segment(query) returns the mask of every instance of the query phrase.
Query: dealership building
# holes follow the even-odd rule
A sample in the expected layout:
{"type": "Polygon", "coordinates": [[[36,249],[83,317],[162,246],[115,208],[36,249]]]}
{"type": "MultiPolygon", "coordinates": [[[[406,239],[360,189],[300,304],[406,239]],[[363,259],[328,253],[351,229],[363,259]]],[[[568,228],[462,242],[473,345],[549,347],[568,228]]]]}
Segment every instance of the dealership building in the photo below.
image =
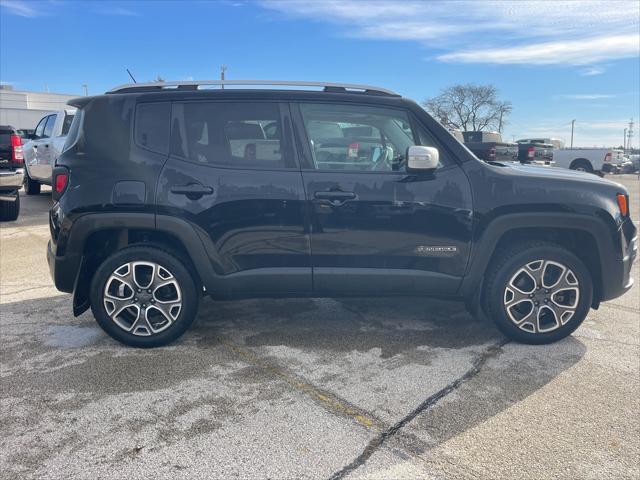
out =
{"type": "Polygon", "coordinates": [[[47,114],[61,109],[70,108],[66,105],[68,100],[78,97],[79,95],[14,90],[12,85],[0,85],[0,125],[10,125],[18,129],[34,129],[41,118],[47,114]]]}

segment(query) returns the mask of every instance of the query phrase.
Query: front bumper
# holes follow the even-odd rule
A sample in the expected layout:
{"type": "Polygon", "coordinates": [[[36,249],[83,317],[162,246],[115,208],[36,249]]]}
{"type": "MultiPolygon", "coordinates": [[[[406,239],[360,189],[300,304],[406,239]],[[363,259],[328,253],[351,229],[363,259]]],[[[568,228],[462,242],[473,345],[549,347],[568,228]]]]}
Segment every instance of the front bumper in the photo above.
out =
{"type": "Polygon", "coordinates": [[[610,300],[618,297],[622,295],[632,288],[634,284],[634,280],[631,273],[632,267],[638,255],[638,233],[636,228],[631,220],[627,220],[623,226],[619,229],[620,240],[623,246],[623,256],[617,260],[609,263],[608,272],[603,272],[602,287],[602,301],[610,300]]]}

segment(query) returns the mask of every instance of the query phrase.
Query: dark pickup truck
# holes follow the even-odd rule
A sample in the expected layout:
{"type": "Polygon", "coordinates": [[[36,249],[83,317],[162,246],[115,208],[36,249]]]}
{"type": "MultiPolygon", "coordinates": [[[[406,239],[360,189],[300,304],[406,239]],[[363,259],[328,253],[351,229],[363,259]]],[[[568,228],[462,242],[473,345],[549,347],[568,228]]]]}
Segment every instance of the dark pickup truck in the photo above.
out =
{"type": "Polygon", "coordinates": [[[549,143],[544,143],[541,141],[533,139],[523,139],[517,141],[518,149],[518,160],[522,163],[543,163],[547,165],[551,164],[553,161],[553,155],[554,145],[549,143]]]}
{"type": "Polygon", "coordinates": [[[0,221],[12,221],[18,218],[20,207],[20,197],[18,191],[21,187],[23,182],[23,168],[24,160],[22,146],[22,140],[17,130],[11,126],[0,126],[0,221]]]}
{"type": "Polygon", "coordinates": [[[487,161],[516,161],[518,156],[518,145],[514,143],[504,142],[499,132],[473,131],[462,132],[465,145],[480,159],[487,161]]]}

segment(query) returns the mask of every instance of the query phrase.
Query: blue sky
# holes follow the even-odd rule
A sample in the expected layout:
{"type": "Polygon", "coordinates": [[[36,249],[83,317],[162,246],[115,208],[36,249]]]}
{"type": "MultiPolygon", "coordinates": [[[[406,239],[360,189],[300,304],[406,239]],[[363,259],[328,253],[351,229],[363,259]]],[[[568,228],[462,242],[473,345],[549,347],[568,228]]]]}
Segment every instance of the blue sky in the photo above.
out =
{"type": "Polygon", "coordinates": [[[143,1],[83,2],[76,0],[0,0],[0,81],[13,84],[15,89],[82,94],[85,83],[92,95],[129,81],[125,68],[130,68],[138,81],[150,81],[159,75],[168,80],[218,78],[220,64],[228,65],[227,78],[320,80],[385,86],[419,102],[453,83],[495,83],[502,97],[514,103],[504,137],[553,136],[569,140],[571,119],[576,119],[575,144],[581,146],[622,144],[623,129],[632,117],[636,123],[633,145],[637,146],[640,135],[640,4],[639,0],[607,1],[434,1],[300,0],[143,1]]]}

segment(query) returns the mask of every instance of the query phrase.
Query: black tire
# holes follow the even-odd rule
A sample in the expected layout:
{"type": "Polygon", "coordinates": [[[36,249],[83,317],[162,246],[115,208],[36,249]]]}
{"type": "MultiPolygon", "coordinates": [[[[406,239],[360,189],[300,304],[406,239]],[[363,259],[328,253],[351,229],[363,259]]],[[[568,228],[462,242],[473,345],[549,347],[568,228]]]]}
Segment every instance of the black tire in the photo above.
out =
{"type": "Polygon", "coordinates": [[[18,219],[20,208],[20,196],[16,191],[16,201],[0,201],[0,221],[14,221],[18,219]]]}
{"type": "MultiPolygon", "coordinates": [[[[593,294],[593,288],[591,276],[584,263],[568,250],[553,243],[538,241],[520,242],[500,254],[486,271],[483,293],[483,307],[487,315],[507,337],[522,343],[531,344],[545,344],[557,341],[571,334],[585,319],[591,307],[593,294]],[[569,269],[560,274],[560,281],[577,280],[577,286],[574,282],[566,289],[561,288],[555,293],[547,294],[534,278],[521,270],[531,266],[536,267],[539,260],[552,261],[548,268],[544,262],[540,268],[544,271],[533,274],[561,272],[559,264],[569,269]],[[515,296],[511,283],[523,281],[530,284],[515,296]],[[566,295],[566,304],[560,306],[556,303],[550,303],[550,298],[564,300],[566,295]],[[561,311],[560,316],[568,318],[559,321],[556,310],[561,311]],[[528,292],[533,279],[533,294],[528,292]],[[525,315],[530,307],[533,316],[525,315]],[[570,304],[570,312],[562,311],[570,304]],[[527,298],[517,301],[526,294],[527,298]],[[516,276],[519,271],[521,276],[516,276]]],[[[549,283],[553,284],[553,278],[549,278],[549,283]]]]}
{"type": "MultiPolygon", "coordinates": [[[[154,247],[142,246],[132,246],[124,249],[108,257],[97,269],[91,282],[90,293],[90,301],[93,314],[101,328],[114,339],[131,346],[145,348],[159,347],[170,343],[180,337],[192,324],[197,313],[199,300],[198,284],[183,263],[171,253],[154,247]],[[152,287],[139,289],[133,278],[122,277],[137,289],[133,294],[134,298],[120,304],[133,303],[132,308],[128,307],[124,309],[122,314],[117,314],[117,305],[106,297],[105,287],[116,271],[125,272],[118,267],[125,266],[131,262],[146,262],[156,264],[171,274],[172,283],[171,288],[174,289],[173,280],[177,283],[176,291],[181,303],[174,319],[165,322],[168,326],[164,327],[161,325],[158,332],[151,332],[147,326],[152,327],[154,322],[143,322],[138,328],[133,320],[129,332],[117,323],[107,311],[106,302],[119,323],[129,327],[126,317],[135,317],[131,312],[137,310],[141,315],[143,306],[146,306],[145,312],[152,309],[152,313],[161,320],[168,320],[167,315],[157,314],[160,310],[153,308],[152,303],[156,306],[163,302],[156,299],[156,293],[149,294],[152,287]],[[146,330],[149,335],[142,335],[142,330],[146,330]],[[133,334],[134,328],[140,334],[133,334]]],[[[117,286],[121,283],[116,276],[109,283],[110,289],[113,283],[117,286]]],[[[156,278],[151,277],[150,287],[156,278]]],[[[148,268],[145,264],[141,268],[148,268]]],[[[155,268],[154,273],[160,270],[155,268]]],[[[144,318],[148,320],[146,313],[144,318]]]]}
{"type": "Polygon", "coordinates": [[[36,195],[40,194],[41,190],[41,184],[38,182],[30,178],[26,169],[25,168],[24,180],[24,184],[23,184],[26,195],[36,195]]]}
{"type": "Polygon", "coordinates": [[[570,165],[570,169],[574,170],[587,172],[589,173],[593,173],[593,169],[591,164],[589,161],[580,159],[582,160],[576,160],[570,165]]]}

